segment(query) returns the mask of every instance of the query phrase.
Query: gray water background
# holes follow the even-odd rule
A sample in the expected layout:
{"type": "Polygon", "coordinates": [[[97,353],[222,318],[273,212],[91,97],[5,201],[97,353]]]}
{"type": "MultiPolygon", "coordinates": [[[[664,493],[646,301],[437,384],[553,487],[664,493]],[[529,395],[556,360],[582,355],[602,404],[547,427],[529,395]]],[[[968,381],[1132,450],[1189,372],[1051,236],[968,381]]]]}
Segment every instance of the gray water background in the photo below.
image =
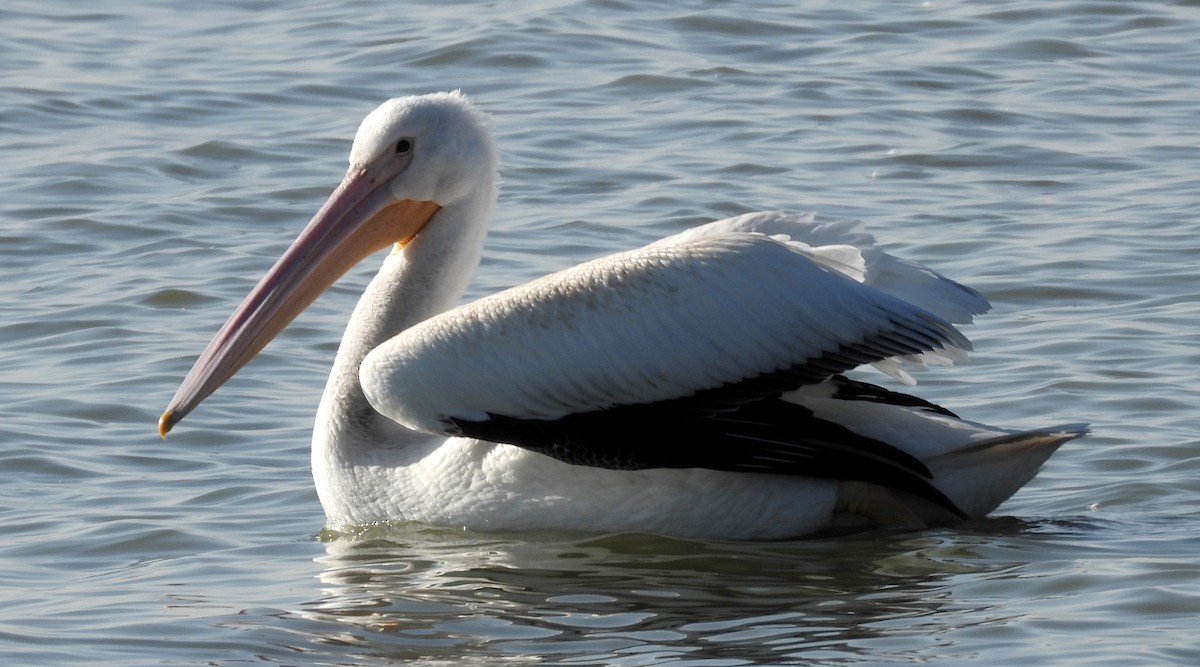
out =
{"type": "Polygon", "coordinates": [[[797,664],[1168,665],[1200,662],[1200,477],[1197,399],[1200,248],[1200,6],[1154,1],[769,3],[575,1],[515,3],[13,1],[0,8],[0,663],[7,665],[275,665],[494,664],[739,666],[797,664]],[[469,297],[724,215],[775,207],[864,220],[893,253],[920,260],[985,292],[995,309],[968,330],[978,350],[966,365],[924,373],[916,392],[976,420],[1018,427],[1090,420],[1095,434],[1068,446],[994,518],[959,528],[763,544],[676,541],[640,535],[482,534],[412,525],[328,535],[312,488],[307,453],[312,416],[344,321],[375,260],[353,272],[164,442],[153,425],[191,361],[238,300],[299,230],[343,173],[350,139],[362,116],[386,97],[464,88],[492,115],[503,157],[503,188],[486,257],[469,297]]]}

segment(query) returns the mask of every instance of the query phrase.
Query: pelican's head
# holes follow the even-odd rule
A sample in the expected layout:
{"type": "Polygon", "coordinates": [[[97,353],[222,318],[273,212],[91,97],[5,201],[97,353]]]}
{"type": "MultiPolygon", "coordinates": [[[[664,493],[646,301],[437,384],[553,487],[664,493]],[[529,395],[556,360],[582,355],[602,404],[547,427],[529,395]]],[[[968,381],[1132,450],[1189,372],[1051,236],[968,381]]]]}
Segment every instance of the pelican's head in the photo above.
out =
{"type": "Polygon", "coordinates": [[[486,117],[464,94],[457,92],[391,99],[372,111],[362,122],[353,142],[348,173],[294,242],[233,313],[198,358],[159,421],[159,433],[163,435],[254,356],[293,319],[352,266],[374,252],[392,245],[402,249],[428,225],[435,225],[439,211],[483,196],[490,200],[494,195],[496,159],[486,117]]]}
{"type": "Polygon", "coordinates": [[[496,160],[486,117],[463,93],[454,92],[391,99],[376,108],[361,122],[350,152],[350,171],[377,169],[385,178],[389,176],[388,191],[398,201],[432,201],[444,206],[472,194],[480,184],[493,182],[496,160]]]}

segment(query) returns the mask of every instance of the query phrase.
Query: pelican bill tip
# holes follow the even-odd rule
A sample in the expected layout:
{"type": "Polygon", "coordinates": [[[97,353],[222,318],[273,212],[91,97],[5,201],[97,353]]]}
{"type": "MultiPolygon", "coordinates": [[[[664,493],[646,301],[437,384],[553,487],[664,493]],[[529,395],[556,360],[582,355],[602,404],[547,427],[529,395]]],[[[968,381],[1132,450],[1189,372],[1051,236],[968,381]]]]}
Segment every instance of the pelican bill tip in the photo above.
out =
{"type": "Polygon", "coordinates": [[[158,432],[161,438],[165,440],[167,434],[178,420],[175,417],[175,412],[173,408],[169,408],[163,412],[158,421],[158,432]]]}

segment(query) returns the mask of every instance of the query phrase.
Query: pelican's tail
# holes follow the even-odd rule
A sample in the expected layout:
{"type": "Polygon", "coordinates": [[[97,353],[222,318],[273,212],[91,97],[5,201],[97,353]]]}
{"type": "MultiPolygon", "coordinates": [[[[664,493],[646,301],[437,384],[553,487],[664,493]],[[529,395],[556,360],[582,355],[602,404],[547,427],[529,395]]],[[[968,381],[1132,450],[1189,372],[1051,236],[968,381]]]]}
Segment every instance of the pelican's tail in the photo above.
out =
{"type": "MultiPolygon", "coordinates": [[[[1033,478],[1047,460],[1063,443],[1087,434],[1089,427],[1080,423],[1020,431],[963,420],[944,408],[914,397],[837,376],[824,383],[803,388],[785,395],[785,399],[808,407],[816,417],[842,425],[853,432],[889,444],[922,462],[930,472],[929,482],[970,519],[986,516],[1033,478]]],[[[892,527],[951,523],[961,519],[939,505],[906,493],[884,491],[871,484],[845,483],[839,497],[841,511],[862,515],[883,526],[892,527]]]]}
{"type": "Polygon", "coordinates": [[[1064,443],[1087,434],[1089,428],[1084,424],[1066,424],[1052,427],[1010,433],[985,439],[968,441],[962,446],[925,460],[933,475],[933,485],[939,489],[970,517],[977,518],[989,514],[1031,480],[1039,471],[1047,459],[1064,443]]]}

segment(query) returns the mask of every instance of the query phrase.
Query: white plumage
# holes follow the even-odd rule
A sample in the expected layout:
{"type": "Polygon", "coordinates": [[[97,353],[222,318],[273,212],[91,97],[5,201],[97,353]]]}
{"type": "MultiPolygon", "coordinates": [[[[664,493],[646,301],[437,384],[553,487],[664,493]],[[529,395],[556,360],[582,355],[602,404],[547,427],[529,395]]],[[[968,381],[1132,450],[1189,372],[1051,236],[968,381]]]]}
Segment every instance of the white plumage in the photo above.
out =
{"type": "Polygon", "coordinates": [[[375,348],[362,365],[361,377],[369,399],[378,410],[409,428],[431,432],[443,430],[445,416],[481,421],[488,413],[535,419],[557,419],[569,414],[674,399],[777,371],[836,351],[847,341],[861,341],[892,362],[895,350],[905,359],[909,338],[925,341],[937,349],[924,355],[941,360],[959,358],[969,343],[949,324],[879,290],[866,290],[846,276],[854,265],[829,267],[847,258],[849,246],[815,249],[777,237],[732,231],[688,235],[675,241],[600,258],[479,300],[416,324],[375,348]]]}
{"type": "Polygon", "coordinates": [[[451,309],[478,260],[495,196],[496,152],[482,114],[459,92],[390,100],[366,118],[355,139],[348,176],[285,254],[235,312],[198,360],[159,423],[163,434],[234,373],[348,267],[380,247],[396,244],[350,318],[313,430],[313,471],[322,503],[332,525],[404,520],[485,529],[583,529],[733,538],[782,538],[842,525],[913,526],[985,515],[1027,482],[1060,444],[1086,432],[1079,424],[1020,433],[966,422],[936,405],[841,376],[853,367],[868,363],[908,384],[911,369],[960,360],[971,345],[955,327],[989,308],[983,296],[917,264],[887,255],[857,223],[816,224],[810,216],[773,212],[747,214],[693,228],[636,250],[603,257],[451,309]]]}

